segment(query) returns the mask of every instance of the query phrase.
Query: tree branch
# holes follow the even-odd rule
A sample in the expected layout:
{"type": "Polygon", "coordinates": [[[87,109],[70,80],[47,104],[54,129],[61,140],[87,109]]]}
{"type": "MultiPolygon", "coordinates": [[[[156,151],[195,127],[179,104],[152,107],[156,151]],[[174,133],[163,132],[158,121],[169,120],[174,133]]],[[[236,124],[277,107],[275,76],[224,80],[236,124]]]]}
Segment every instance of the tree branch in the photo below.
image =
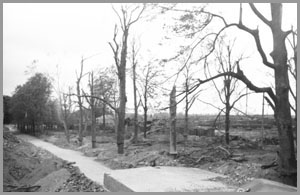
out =
{"type": "Polygon", "coordinates": [[[226,109],[225,108],[221,109],[212,104],[208,102],[206,102],[202,100],[201,100],[198,98],[199,101],[203,103],[207,104],[215,108],[224,113],[226,112],[222,110],[226,109]]]}
{"type": "Polygon", "coordinates": [[[258,29],[254,30],[251,29],[245,26],[242,22],[242,5],[240,8],[240,16],[239,23],[235,25],[242,30],[246,31],[254,37],[255,41],[258,51],[260,54],[262,58],[264,64],[269,67],[273,69],[275,68],[275,66],[274,64],[269,62],[267,59],[265,52],[263,50],[260,40],[259,33],[258,29]]]}
{"type": "Polygon", "coordinates": [[[119,45],[116,40],[117,32],[118,34],[117,26],[115,25],[114,33],[113,37],[113,41],[115,45],[115,48],[111,42],[109,42],[109,44],[113,52],[114,56],[115,63],[117,67],[118,71],[119,69],[119,65],[120,67],[118,55],[119,55],[119,45]]]}
{"type": "Polygon", "coordinates": [[[234,77],[238,79],[244,83],[249,89],[254,91],[257,93],[259,93],[266,92],[275,103],[276,105],[277,99],[277,98],[274,93],[272,89],[273,88],[267,87],[261,88],[254,85],[243,73],[240,69],[238,64],[238,72],[236,73],[232,72],[228,72],[222,73],[205,80],[202,80],[198,79],[200,85],[201,84],[202,84],[210,81],[217,78],[227,75],[234,77]]]}
{"type": "Polygon", "coordinates": [[[247,95],[249,95],[249,93],[244,93],[246,94],[241,95],[231,104],[230,109],[232,109],[237,102],[243,97],[247,95]]]}
{"type": "Polygon", "coordinates": [[[272,102],[268,97],[264,96],[265,99],[271,107],[273,110],[275,114],[275,106],[272,102]]]}
{"type": "Polygon", "coordinates": [[[114,11],[118,17],[119,21],[121,25],[122,30],[124,30],[122,20],[119,14],[112,5],[113,12],[114,11]]]}
{"type": "Polygon", "coordinates": [[[135,20],[131,21],[131,16],[130,19],[128,26],[129,26],[138,21],[141,16],[141,15],[144,11],[146,7],[145,3],[144,5],[143,3],[143,8],[142,9],[138,15],[135,20]]]}
{"type": "MultiPolygon", "coordinates": [[[[96,96],[86,95],[80,95],[79,97],[81,97],[88,98],[86,97],[90,98],[94,98],[101,101],[107,105],[116,112],[117,112],[118,109],[111,104],[111,103],[104,99],[96,96]]],[[[67,94],[65,95],[72,96],[77,96],[77,97],[79,96],[76,94],[67,94]]]]}
{"type": "Polygon", "coordinates": [[[258,11],[253,3],[249,3],[250,6],[252,10],[258,18],[262,20],[263,22],[269,26],[271,26],[271,21],[268,20],[258,11]]]}

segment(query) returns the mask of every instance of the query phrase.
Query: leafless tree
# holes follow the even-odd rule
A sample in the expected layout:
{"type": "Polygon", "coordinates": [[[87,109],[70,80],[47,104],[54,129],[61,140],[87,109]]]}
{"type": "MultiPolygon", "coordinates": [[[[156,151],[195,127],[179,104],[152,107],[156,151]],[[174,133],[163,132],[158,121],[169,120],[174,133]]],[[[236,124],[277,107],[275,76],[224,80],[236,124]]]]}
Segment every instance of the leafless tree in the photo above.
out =
{"type": "MultiPolygon", "coordinates": [[[[115,74],[113,69],[110,67],[103,70],[101,70],[97,73],[94,84],[94,91],[95,89],[94,95],[102,98],[106,101],[112,103],[115,108],[118,106],[115,103],[114,96],[118,95],[117,94],[117,90],[115,86],[116,84],[116,79],[114,78],[115,74]]],[[[105,128],[106,118],[105,119],[108,110],[109,112],[109,108],[106,104],[106,102],[101,101],[97,100],[98,104],[101,105],[102,109],[102,120],[103,128],[105,128]]]]}
{"type": "MultiPolygon", "coordinates": [[[[60,117],[59,117],[61,120],[62,121],[65,132],[66,137],[68,144],[70,141],[70,135],[68,126],[69,124],[69,120],[68,122],[71,112],[72,114],[73,101],[72,103],[71,97],[63,93],[61,93],[59,97],[60,111],[60,117]]],[[[71,89],[69,86],[69,94],[71,90],[71,89]]]]}
{"type": "MultiPolygon", "coordinates": [[[[241,94],[242,91],[235,95],[238,97],[232,101],[232,98],[234,94],[238,87],[238,79],[235,78],[230,75],[224,75],[223,78],[223,85],[220,91],[220,89],[219,85],[218,87],[216,83],[213,79],[212,81],[217,92],[219,98],[224,105],[225,107],[225,138],[226,144],[229,144],[229,140],[230,118],[230,113],[232,109],[239,100],[243,97],[249,94],[247,93],[241,94]]],[[[215,62],[219,68],[218,73],[235,72],[237,67],[237,62],[240,62],[243,58],[242,56],[238,58],[235,62],[232,58],[233,49],[235,40],[234,40],[232,44],[226,44],[224,39],[221,39],[218,44],[218,50],[216,50],[216,62],[215,62]]],[[[207,77],[211,77],[211,75],[209,65],[206,65],[209,76],[207,77]]],[[[220,113],[221,113],[223,109],[221,109],[220,113]]]]}
{"type": "Polygon", "coordinates": [[[154,61],[153,63],[152,61],[147,63],[142,69],[141,73],[139,75],[138,81],[140,86],[140,90],[138,90],[140,93],[140,102],[142,107],[144,111],[144,124],[143,122],[144,128],[144,138],[146,138],[147,126],[147,120],[149,105],[149,99],[153,99],[154,98],[156,94],[156,90],[159,86],[159,83],[157,79],[160,75],[161,70],[156,66],[154,61]]]}
{"type": "MultiPolygon", "coordinates": [[[[257,50],[261,57],[264,65],[270,68],[274,71],[275,93],[271,87],[257,87],[249,80],[240,68],[238,61],[237,64],[237,72],[230,72],[222,73],[205,80],[199,79],[198,83],[190,88],[190,92],[197,89],[201,85],[214,79],[228,75],[236,78],[243,82],[249,89],[254,91],[257,93],[266,93],[268,96],[268,102],[273,109],[279,135],[279,142],[280,146],[279,157],[279,163],[281,174],[285,183],[295,185],[295,176],[297,172],[297,168],[295,154],[293,139],[291,111],[289,98],[290,86],[288,75],[286,40],[288,35],[293,32],[292,30],[284,31],[282,29],[282,3],[270,3],[271,17],[269,21],[256,7],[252,2],[249,5],[254,14],[268,27],[270,28],[273,39],[273,51],[269,54],[273,61],[274,62],[269,61],[265,52],[263,49],[258,28],[252,29],[243,24],[243,7],[240,3],[240,11],[238,23],[227,23],[224,17],[218,14],[207,11],[203,8],[195,11],[184,10],[186,18],[182,18],[191,24],[196,15],[205,18],[204,22],[196,20],[197,24],[202,23],[193,33],[189,33],[190,36],[194,36],[198,33],[202,32],[212,20],[220,20],[223,25],[217,32],[209,33],[200,39],[195,45],[199,45],[204,40],[211,40],[208,47],[209,51],[205,54],[201,55],[196,61],[199,62],[208,57],[214,51],[216,44],[215,44],[222,32],[231,27],[235,27],[249,34],[253,37],[256,44],[257,50]]],[[[190,26],[186,26],[189,30],[193,30],[190,26]]]]}
{"type": "MultiPolygon", "coordinates": [[[[291,34],[291,38],[289,38],[287,39],[292,50],[292,52],[291,56],[288,60],[288,67],[291,83],[295,83],[297,80],[297,30],[293,30],[293,31],[291,34]]],[[[295,135],[294,141],[295,147],[295,151],[297,148],[297,106],[297,99],[296,86],[295,88],[290,86],[290,93],[293,98],[294,104],[293,106],[291,103],[291,108],[294,112],[295,116],[294,121],[293,131],[295,135]]]]}
{"type": "Polygon", "coordinates": [[[76,83],[76,90],[77,94],[76,95],[78,100],[77,101],[78,104],[80,117],[79,122],[79,126],[78,139],[80,147],[82,145],[83,137],[83,105],[83,101],[82,97],[80,84],[81,80],[82,79],[84,75],[83,74],[83,67],[84,59],[82,56],[81,65],[79,76],[76,71],[76,75],[77,78],[76,83]]]}
{"type": "Polygon", "coordinates": [[[138,65],[137,58],[138,50],[135,45],[135,41],[133,41],[132,46],[132,65],[133,82],[133,86],[134,104],[134,130],[133,143],[137,143],[138,141],[138,110],[137,95],[136,74],[136,69],[137,63],[138,65]]]}
{"type": "MultiPolygon", "coordinates": [[[[94,73],[92,70],[89,74],[89,85],[88,83],[90,90],[90,96],[88,97],[84,91],[82,91],[85,96],[86,100],[90,106],[91,118],[91,132],[92,148],[96,148],[96,119],[95,115],[96,109],[96,99],[94,93],[94,73]]],[[[86,123],[87,125],[87,121],[88,122],[86,118],[86,123]]]]}
{"type": "MultiPolygon", "coordinates": [[[[197,72],[192,72],[192,68],[191,64],[188,65],[184,67],[184,72],[183,74],[185,78],[184,86],[185,104],[185,120],[184,125],[185,125],[183,134],[184,138],[184,146],[186,147],[187,142],[187,138],[189,130],[189,111],[202,90],[200,90],[197,92],[193,94],[189,94],[190,89],[190,85],[191,85],[194,79],[193,80],[193,75],[197,72]]],[[[179,103],[181,102],[180,100],[179,103]]]]}
{"type": "Polygon", "coordinates": [[[114,55],[115,64],[117,68],[119,83],[119,93],[120,97],[119,102],[120,100],[119,108],[117,109],[118,117],[117,141],[117,146],[119,155],[124,153],[124,136],[125,126],[124,122],[125,116],[125,111],[127,99],[126,96],[126,69],[127,55],[128,39],[130,27],[139,20],[146,7],[144,3],[142,7],[138,5],[132,8],[121,6],[121,14],[114,8],[113,9],[118,17],[120,23],[120,27],[122,32],[122,42],[118,44],[117,37],[119,29],[116,24],[114,31],[113,40],[114,41],[109,43],[114,55]]]}
{"type": "MultiPolygon", "coordinates": [[[[72,113],[73,103],[70,96],[64,93],[63,92],[60,85],[60,78],[58,69],[58,65],[56,66],[57,70],[57,88],[54,88],[57,93],[59,101],[58,117],[61,122],[63,125],[67,142],[69,143],[70,141],[70,137],[68,125],[68,121],[71,113],[72,113]]],[[[68,93],[71,93],[71,87],[68,88],[68,93]]]]}

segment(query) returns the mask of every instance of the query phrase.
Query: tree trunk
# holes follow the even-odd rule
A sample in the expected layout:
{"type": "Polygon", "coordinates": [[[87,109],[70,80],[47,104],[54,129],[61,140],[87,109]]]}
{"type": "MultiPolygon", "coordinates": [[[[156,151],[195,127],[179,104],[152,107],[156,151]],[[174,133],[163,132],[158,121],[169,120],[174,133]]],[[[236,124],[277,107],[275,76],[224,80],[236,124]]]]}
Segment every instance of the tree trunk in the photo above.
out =
{"type": "Polygon", "coordinates": [[[79,130],[78,134],[79,132],[78,136],[80,137],[78,137],[79,145],[82,146],[83,138],[82,132],[83,128],[82,130],[83,120],[83,116],[82,103],[79,104],[80,117],[79,126],[79,130]]]}
{"type": "Polygon", "coordinates": [[[148,109],[146,105],[144,108],[144,138],[146,138],[147,130],[147,109],[148,109]]]}
{"type": "Polygon", "coordinates": [[[147,92],[148,86],[148,79],[149,69],[148,67],[146,79],[145,78],[146,83],[145,81],[144,92],[144,138],[146,138],[147,126],[147,109],[148,111],[147,102],[147,98],[148,90],[147,92]]]}
{"type": "Polygon", "coordinates": [[[189,105],[188,94],[189,90],[188,79],[187,77],[185,85],[186,94],[185,101],[186,99],[185,110],[185,126],[183,134],[184,138],[184,147],[185,149],[187,144],[188,130],[188,117],[189,105]]]}
{"type": "Polygon", "coordinates": [[[118,111],[115,111],[114,118],[114,122],[115,134],[117,137],[118,127],[118,111]]]}
{"type": "Polygon", "coordinates": [[[118,152],[119,154],[123,154],[124,152],[124,138],[125,126],[124,122],[125,118],[125,112],[126,100],[125,83],[125,66],[124,69],[122,72],[123,73],[121,77],[120,78],[120,104],[118,117],[118,121],[117,138],[117,142],[118,152]]]}
{"type": "MultiPolygon", "coordinates": [[[[106,105],[107,104],[103,103],[103,111],[102,109],[103,117],[103,129],[105,129],[105,122],[106,124],[105,119],[106,109],[106,105]]],[[[104,97],[104,99],[105,99],[105,98],[104,97]]]]}
{"type": "Polygon", "coordinates": [[[230,109],[228,104],[226,104],[225,120],[225,138],[226,144],[229,144],[229,136],[230,120],[230,109]]]}
{"type": "Polygon", "coordinates": [[[171,92],[170,97],[170,154],[175,155],[177,154],[176,145],[176,87],[174,86],[171,92]]]}
{"type": "Polygon", "coordinates": [[[82,133],[83,117],[82,101],[82,100],[80,96],[81,95],[80,90],[80,77],[77,82],[77,94],[79,109],[80,117],[79,121],[79,125],[78,138],[79,144],[81,147],[83,138],[82,133]]]}
{"type": "Polygon", "coordinates": [[[85,119],[84,127],[82,133],[83,138],[85,135],[86,135],[88,123],[88,118],[87,113],[84,113],[84,119],[85,117],[84,121],[85,119]]]}
{"type": "Polygon", "coordinates": [[[96,121],[95,114],[94,101],[93,99],[95,98],[92,98],[91,103],[92,104],[91,107],[91,118],[92,116],[91,123],[91,128],[92,144],[92,148],[96,148],[96,131],[95,127],[96,121]]]}
{"type": "Polygon", "coordinates": [[[231,88],[230,90],[231,86],[231,83],[232,77],[228,77],[227,79],[226,76],[224,81],[225,85],[225,98],[226,102],[224,103],[226,103],[225,107],[226,105],[225,118],[225,136],[226,144],[229,144],[229,137],[230,121],[230,111],[231,107],[230,104],[231,88]]]}
{"type": "Polygon", "coordinates": [[[280,147],[279,158],[280,171],[284,177],[284,181],[286,184],[295,185],[297,184],[297,164],[294,151],[294,147],[292,127],[292,121],[290,108],[289,101],[289,80],[288,75],[287,56],[287,52],[285,42],[286,37],[285,32],[281,31],[282,9],[282,5],[277,3],[272,3],[271,6],[272,20],[272,24],[271,28],[273,35],[273,50],[271,54],[275,65],[275,88],[277,100],[275,110],[275,117],[278,130],[280,147]]]}
{"type": "Polygon", "coordinates": [[[91,79],[90,90],[91,96],[92,96],[90,100],[91,112],[91,130],[92,144],[92,148],[96,148],[96,133],[95,126],[96,122],[95,113],[95,101],[93,97],[94,95],[94,88],[93,90],[94,86],[94,82],[93,71],[91,74],[91,79]]]}
{"type": "Polygon", "coordinates": [[[63,120],[63,124],[65,132],[66,139],[68,143],[70,143],[70,139],[69,130],[66,122],[64,121],[63,120]]]}
{"type": "Polygon", "coordinates": [[[137,143],[138,141],[138,112],[137,101],[137,97],[136,90],[137,92],[136,81],[136,65],[134,62],[133,67],[133,81],[134,97],[134,132],[133,143],[137,143]]]}
{"type": "Polygon", "coordinates": [[[126,68],[127,48],[127,43],[129,27],[128,25],[123,31],[123,37],[121,55],[120,65],[117,67],[118,69],[119,86],[120,98],[120,102],[118,112],[118,120],[117,139],[118,154],[123,154],[124,152],[124,144],[125,120],[125,113],[127,97],[126,96],[126,68]]]}

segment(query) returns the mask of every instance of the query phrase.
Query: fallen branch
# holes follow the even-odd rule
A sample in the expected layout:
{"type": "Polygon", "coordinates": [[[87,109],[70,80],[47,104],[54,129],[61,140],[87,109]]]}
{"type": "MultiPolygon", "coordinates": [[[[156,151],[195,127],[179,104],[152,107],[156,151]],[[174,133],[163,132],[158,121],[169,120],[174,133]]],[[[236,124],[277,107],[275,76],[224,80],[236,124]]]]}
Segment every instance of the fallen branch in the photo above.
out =
{"type": "Polygon", "coordinates": [[[195,162],[198,163],[205,158],[207,158],[214,159],[210,156],[202,156],[195,162]]]}
{"type": "Polygon", "coordinates": [[[238,156],[240,157],[235,157],[229,158],[232,160],[236,162],[243,162],[248,160],[243,156],[238,156]]]}
{"type": "Polygon", "coordinates": [[[273,167],[278,166],[278,163],[275,161],[274,161],[271,163],[266,165],[262,165],[261,168],[263,169],[267,169],[273,167]]]}
{"type": "Polygon", "coordinates": [[[218,149],[218,148],[224,151],[230,156],[232,156],[232,154],[226,149],[221,146],[219,146],[215,148],[218,149]]]}
{"type": "Polygon", "coordinates": [[[148,135],[148,134],[156,132],[162,130],[164,128],[156,128],[158,129],[151,130],[146,132],[146,135],[148,135]]]}

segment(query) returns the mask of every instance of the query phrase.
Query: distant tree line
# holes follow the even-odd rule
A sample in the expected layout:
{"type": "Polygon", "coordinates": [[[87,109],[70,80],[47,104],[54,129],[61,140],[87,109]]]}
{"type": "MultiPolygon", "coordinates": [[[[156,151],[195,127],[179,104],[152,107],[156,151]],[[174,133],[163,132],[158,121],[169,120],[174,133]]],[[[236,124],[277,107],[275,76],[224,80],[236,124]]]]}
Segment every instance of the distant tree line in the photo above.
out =
{"type": "Polygon", "coordinates": [[[46,130],[48,128],[53,128],[54,125],[58,126],[58,121],[56,109],[57,104],[56,100],[52,100],[50,97],[51,93],[51,84],[50,80],[46,76],[41,73],[36,73],[34,76],[30,77],[26,83],[22,85],[18,85],[13,93],[12,97],[8,96],[3,96],[4,108],[4,114],[3,123],[6,124],[12,123],[17,124],[19,130],[25,133],[36,134],[37,132],[46,130]]]}

